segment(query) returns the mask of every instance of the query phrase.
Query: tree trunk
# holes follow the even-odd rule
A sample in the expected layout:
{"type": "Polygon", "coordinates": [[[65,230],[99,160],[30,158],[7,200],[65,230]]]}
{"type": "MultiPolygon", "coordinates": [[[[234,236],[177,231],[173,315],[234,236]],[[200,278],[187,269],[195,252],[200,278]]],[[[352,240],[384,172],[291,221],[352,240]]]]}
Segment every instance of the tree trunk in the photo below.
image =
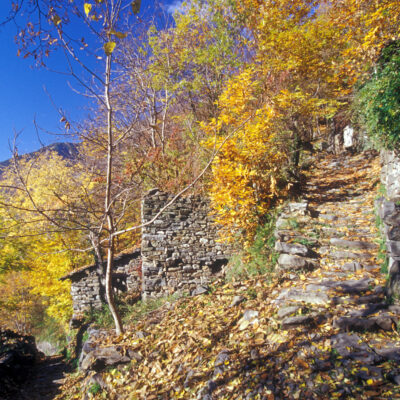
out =
{"type": "Polygon", "coordinates": [[[122,322],[115,303],[113,288],[112,281],[112,277],[114,254],[114,238],[111,234],[109,237],[109,246],[107,250],[107,257],[106,280],[106,297],[109,308],[113,318],[116,332],[117,336],[118,335],[124,332],[122,322]]]}
{"type": "Polygon", "coordinates": [[[115,304],[112,283],[112,277],[114,257],[114,232],[115,230],[111,204],[112,202],[112,178],[113,158],[114,142],[113,144],[112,108],[110,100],[110,91],[111,63],[112,55],[108,53],[106,61],[105,94],[105,101],[107,113],[107,160],[105,204],[105,211],[109,240],[107,252],[107,264],[105,277],[106,289],[106,299],[111,313],[113,317],[116,331],[119,336],[123,331],[122,322],[115,304]]]}

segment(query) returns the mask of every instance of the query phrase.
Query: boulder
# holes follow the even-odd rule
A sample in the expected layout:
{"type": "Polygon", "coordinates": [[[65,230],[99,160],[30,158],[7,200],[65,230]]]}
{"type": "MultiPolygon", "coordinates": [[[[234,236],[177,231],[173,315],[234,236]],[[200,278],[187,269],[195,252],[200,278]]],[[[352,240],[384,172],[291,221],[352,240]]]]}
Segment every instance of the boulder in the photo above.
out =
{"type": "Polygon", "coordinates": [[[287,243],[279,241],[275,243],[275,250],[281,253],[285,253],[287,254],[303,256],[303,257],[307,256],[307,255],[309,251],[307,247],[305,245],[292,243],[287,243]]]}
{"type": "Polygon", "coordinates": [[[191,293],[191,296],[195,296],[204,294],[208,293],[210,287],[202,285],[198,285],[191,293]]]}
{"type": "Polygon", "coordinates": [[[304,269],[308,267],[308,263],[306,259],[298,255],[288,254],[281,254],[278,259],[278,263],[281,268],[289,270],[290,269],[304,269]]]}
{"type": "Polygon", "coordinates": [[[115,366],[120,364],[127,363],[131,361],[131,359],[128,355],[122,354],[121,349],[116,346],[110,346],[112,347],[99,348],[89,352],[84,358],[80,366],[83,371],[87,371],[89,370],[99,372],[105,368],[109,366],[115,366]]]}

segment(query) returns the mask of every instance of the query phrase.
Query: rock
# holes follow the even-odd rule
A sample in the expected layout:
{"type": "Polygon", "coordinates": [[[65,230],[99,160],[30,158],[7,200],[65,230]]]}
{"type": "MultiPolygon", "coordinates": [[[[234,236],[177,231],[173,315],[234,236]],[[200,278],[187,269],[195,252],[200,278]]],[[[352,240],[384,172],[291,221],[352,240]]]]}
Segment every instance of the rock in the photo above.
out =
{"type": "Polygon", "coordinates": [[[400,296],[400,262],[398,261],[394,261],[396,262],[393,262],[390,268],[389,274],[388,295],[395,298],[399,298],[400,296]]]}
{"type": "Polygon", "coordinates": [[[275,224],[276,228],[276,229],[281,230],[286,229],[286,230],[290,228],[290,225],[288,220],[282,216],[280,216],[277,220],[275,224]]]}
{"type": "Polygon", "coordinates": [[[382,315],[376,317],[375,319],[376,323],[379,327],[380,328],[387,331],[391,331],[393,329],[393,325],[396,325],[391,317],[392,316],[390,316],[386,314],[382,314],[382,315]]]}
{"type": "Polygon", "coordinates": [[[370,272],[371,272],[377,269],[380,269],[380,266],[376,265],[364,265],[364,267],[363,267],[365,271],[370,272]]]}
{"type": "Polygon", "coordinates": [[[349,125],[345,127],[343,133],[343,146],[346,150],[350,150],[353,148],[354,144],[354,129],[350,126],[349,125]]]}
{"type": "Polygon", "coordinates": [[[291,240],[294,236],[294,235],[293,231],[289,230],[282,230],[276,229],[274,232],[274,237],[280,241],[287,242],[285,241],[291,240]]]}
{"type": "Polygon", "coordinates": [[[282,329],[290,329],[295,328],[302,325],[308,325],[314,323],[315,320],[313,315],[306,315],[304,316],[298,316],[288,317],[282,320],[281,325],[282,329]]]}
{"type": "Polygon", "coordinates": [[[239,330],[244,330],[248,328],[249,326],[253,325],[258,322],[258,311],[250,310],[246,310],[244,314],[240,320],[238,322],[239,330]]]}
{"type": "Polygon", "coordinates": [[[333,322],[333,327],[342,329],[348,331],[357,331],[361,332],[366,331],[376,330],[376,324],[374,318],[352,317],[343,316],[343,317],[336,318],[333,322]]]}
{"type": "Polygon", "coordinates": [[[287,289],[282,291],[279,295],[272,303],[278,304],[283,303],[287,303],[287,301],[291,301],[302,302],[310,304],[319,305],[324,305],[329,303],[329,299],[328,295],[324,292],[320,291],[307,290],[307,291],[302,290],[293,288],[294,289],[287,289]]]}
{"type": "Polygon", "coordinates": [[[111,347],[96,349],[88,353],[83,360],[80,368],[84,371],[92,370],[98,372],[102,371],[105,367],[110,366],[115,366],[120,364],[127,363],[131,361],[130,357],[126,355],[121,354],[116,346],[111,346],[111,347]]]}
{"type": "Polygon", "coordinates": [[[259,313],[258,311],[252,310],[245,310],[245,311],[242,317],[242,320],[248,321],[252,321],[256,318],[258,317],[259,313]]]}
{"type": "Polygon", "coordinates": [[[284,269],[304,269],[308,267],[308,263],[306,259],[297,255],[283,254],[282,253],[279,257],[278,262],[279,266],[284,269]]]}
{"type": "Polygon", "coordinates": [[[390,371],[387,377],[388,377],[388,379],[397,385],[400,385],[400,371],[399,369],[395,369],[395,370],[390,371]]]}
{"type": "Polygon", "coordinates": [[[189,388],[190,386],[191,381],[193,377],[195,374],[194,370],[189,370],[188,374],[187,374],[183,385],[185,389],[186,388],[189,388]]]}
{"type": "Polygon", "coordinates": [[[229,307],[231,308],[236,306],[240,304],[247,299],[243,296],[239,295],[237,296],[235,296],[232,301],[229,307]]]}
{"type": "Polygon", "coordinates": [[[353,348],[360,349],[361,337],[356,334],[339,333],[339,334],[332,336],[331,340],[333,348],[337,351],[339,355],[343,357],[347,357],[353,348]]]}
{"type": "Polygon", "coordinates": [[[134,349],[128,349],[127,352],[128,357],[132,360],[136,360],[137,362],[141,362],[143,360],[143,356],[138,352],[133,350],[134,349]]]}
{"type": "Polygon", "coordinates": [[[214,363],[214,367],[213,377],[217,377],[219,375],[223,374],[229,362],[230,357],[229,356],[229,351],[225,349],[220,352],[217,356],[214,363]]]}
{"type": "Polygon", "coordinates": [[[191,292],[191,296],[195,296],[204,294],[208,293],[209,289],[209,287],[207,286],[199,285],[191,292]]]}
{"type": "Polygon", "coordinates": [[[377,244],[368,242],[360,241],[355,241],[347,240],[336,238],[331,238],[330,240],[330,244],[334,246],[339,247],[357,249],[376,249],[378,248],[377,244]]]}
{"type": "Polygon", "coordinates": [[[46,355],[48,356],[52,356],[57,354],[59,353],[59,349],[54,345],[46,341],[42,341],[44,342],[38,342],[37,345],[37,349],[42,352],[46,355]]]}
{"type": "Polygon", "coordinates": [[[361,263],[357,262],[353,261],[355,262],[345,263],[345,264],[341,266],[341,269],[345,271],[349,271],[354,272],[359,271],[363,269],[363,267],[361,263]]]}
{"type": "Polygon", "coordinates": [[[150,335],[148,332],[143,331],[139,330],[140,331],[136,331],[135,336],[136,334],[136,337],[140,339],[144,339],[146,337],[150,335]]]}
{"type": "Polygon", "coordinates": [[[357,376],[361,379],[365,381],[369,385],[374,386],[379,384],[382,383],[383,379],[382,369],[377,367],[371,366],[365,366],[357,372],[357,376]]]}
{"type": "Polygon", "coordinates": [[[256,360],[260,358],[260,355],[258,350],[256,349],[252,349],[250,352],[250,357],[252,360],[256,360]]]}
{"type": "Polygon", "coordinates": [[[275,243],[275,250],[281,253],[285,253],[287,254],[303,256],[303,257],[307,256],[307,255],[309,251],[307,247],[301,244],[287,243],[279,241],[275,243]]]}
{"type": "Polygon", "coordinates": [[[386,243],[388,254],[389,252],[392,257],[399,257],[400,255],[400,242],[398,241],[392,241],[388,240],[390,241],[386,241],[386,243]]]}
{"type": "Polygon", "coordinates": [[[372,281],[372,279],[368,278],[363,278],[359,280],[351,280],[338,282],[337,285],[340,290],[347,293],[352,294],[361,293],[365,291],[370,290],[370,285],[372,281]]]}
{"type": "Polygon", "coordinates": [[[330,257],[334,259],[340,260],[345,259],[360,259],[364,260],[365,259],[369,259],[373,258],[373,255],[369,253],[356,253],[348,251],[342,250],[344,251],[334,251],[329,254],[330,257]]]}
{"type": "Polygon", "coordinates": [[[400,226],[388,226],[386,232],[387,238],[392,241],[400,241],[400,226]]]}
{"type": "Polygon", "coordinates": [[[370,295],[362,296],[354,298],[354,302],[357,304],[374,304],[378,303],[382,301],[382,297],[378,295],[374,294],[370,295]]]}
{"type": "Polygon", "coordinates": [[[301,215],[306,215],[308,210],[308,202],[304,201],[305,202],[297,202],[289,203],[287,206],[290,213],[293,213],[301,215]]]}
{"type": "Polygon", "coordinates": [[[279,319],[282,319],[286,317],[297,313],[301,308],[301,306],[285,306],[287,307],[282,307],[278,310],[277,315],[279,319]]]}
{"type": "Polygon", "coordinates": [[[380,199],[380,204],[379,215],[381,218],[381,219],[385,221],[385,220],[396,212],[396,206],[395,202],[386,200],[383,197],[381,201],[380,199]]]}
{"type": "Polygon", "coordinates": [[[395,343],[387,342],[389,343],[375,342],[377,343],[371,342],[371,346],[376,354],[387,360],[391,360],[396,362],[399,363],[400,361],[400,348],[398,344],[399,343],[395,343]]]}
{"type": "Polygon", "coordinates": [[[89,381],[89,384],[90,386],[96,384],[100,386],[102,390],[107,389],[107,385],[104,381],[102,377],[101,373],[97,373],[91,377],[89,381]]]}
{"type": "Polygon", "coordinates": [[[217,356],[214,362],[214,366],[219,366],[224,365],[228,360],[229,362],[229,350],[225,349],[221,351],[220,351],[217,356]]]}

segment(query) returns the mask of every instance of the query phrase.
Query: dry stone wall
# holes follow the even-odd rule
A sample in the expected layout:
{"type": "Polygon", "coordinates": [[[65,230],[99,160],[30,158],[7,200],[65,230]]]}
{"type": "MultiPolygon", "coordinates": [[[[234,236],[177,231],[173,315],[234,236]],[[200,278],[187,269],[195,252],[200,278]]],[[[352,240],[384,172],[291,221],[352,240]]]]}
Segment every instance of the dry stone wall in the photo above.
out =
{"type": "MultiPolygon", "coordinates": [[[[142,298],[151,297],[159,297],[176,292],[186,292],[193,295],[205,292],[210,281],[223,273],[223,267],[227,264],[229,251],[228,247],[215,241],[218,236],[217,228],[210,213],[209,201],[201,196],[191,196],[179,199],[164,212],[151,224],[142,229],[142,248],[116,256],[114,265],[113,284],[115,292],[125,292],[141,294],[142,298]]],[[[74,271],[61,279],[71,279],[71,292],[73,299],[74,316],[78,316],[88,310],[101,308],[104,301],[104,286],[98,266],[93,264],[74,271]]],[[[155,189],[145,196],[142,203],[142,222],[149,222],[173,196],[155,189]]]]}
{"type": "MultiPolygon", "coordinates": [[[[104,292],[105,284],[102,280],[98,265],[92,264],[71,272],[71,273],[60,279],[64,280],[67,279],[71,280],[71,294],[73,301],[73,310],[74,316],[78,316],[87,311],[100,309],[105,301],[104,292]]],[[[114,261],[113,286],[116,293],[121,292],[141,293],[141,263],[140,250],[137,249],[133,251],[118,255],[114,261]]]]}
{"type": "Polygon", "coordinates": [[[377,199],[376,206],[378,213],[383,223],[382,231],[386,244],[388,259],[389,281],[388,294],[399,299],[400,297],[400,156],[393,151],[381,151],[381,158],[382,167],[381,174],[381,181],[386,190],[386,196],[377,199]]]}
{"type": "Polygon", "coordinates": [[[96,273],[95,266],[91,268],[86,270],[85,273],[80,274],[79,279],[73,280],[71,286],[71,295],[73,299],[73,311],[74,315],[79,314],[85,311],[92,309],[100,309],[102,305],[102,300],[101,285],[99,275],[96,273]]]}
{"type": "MultiPolygon", "coordinates": [[[[205,291],[210,280],[222,273],[223,267],[227,262],[228,247],[215,241],[218,235],[216,226],[210,212],[209,201],[200,196],[190,196],[186,198],[180,198],[164,212],[151,224],[142,229],[142,272],[143,276],[142,297],[158,297],[178,291],[194,294],[205,291]]],[[[173,197],[169,194],[153,188],[144,198],[142,204],[142,222],[146,223],[151,220],[162,207],[173,197]]]]}

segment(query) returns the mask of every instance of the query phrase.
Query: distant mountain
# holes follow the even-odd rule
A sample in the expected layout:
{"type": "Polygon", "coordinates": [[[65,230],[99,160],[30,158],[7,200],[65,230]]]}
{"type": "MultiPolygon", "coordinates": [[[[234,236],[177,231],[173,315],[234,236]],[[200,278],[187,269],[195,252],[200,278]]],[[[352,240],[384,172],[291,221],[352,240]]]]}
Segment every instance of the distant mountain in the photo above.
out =
{"type": "MultiPolygon", "coordinates": [[[[65,159],[69,160],[73,160],[77,157],[79,152],[78,145],[73,143],[63,142],[61,143],[54,143],[50,145],[43,147],[36,151],[22,155],[23,158],[29,159],[39,154],[41,154],[55,151],[58,155],[65,159]]],[[[0,174],[3,169],[7,168],[10,164],[12,159],[8,159],[0,163],[0,174]]]]}

